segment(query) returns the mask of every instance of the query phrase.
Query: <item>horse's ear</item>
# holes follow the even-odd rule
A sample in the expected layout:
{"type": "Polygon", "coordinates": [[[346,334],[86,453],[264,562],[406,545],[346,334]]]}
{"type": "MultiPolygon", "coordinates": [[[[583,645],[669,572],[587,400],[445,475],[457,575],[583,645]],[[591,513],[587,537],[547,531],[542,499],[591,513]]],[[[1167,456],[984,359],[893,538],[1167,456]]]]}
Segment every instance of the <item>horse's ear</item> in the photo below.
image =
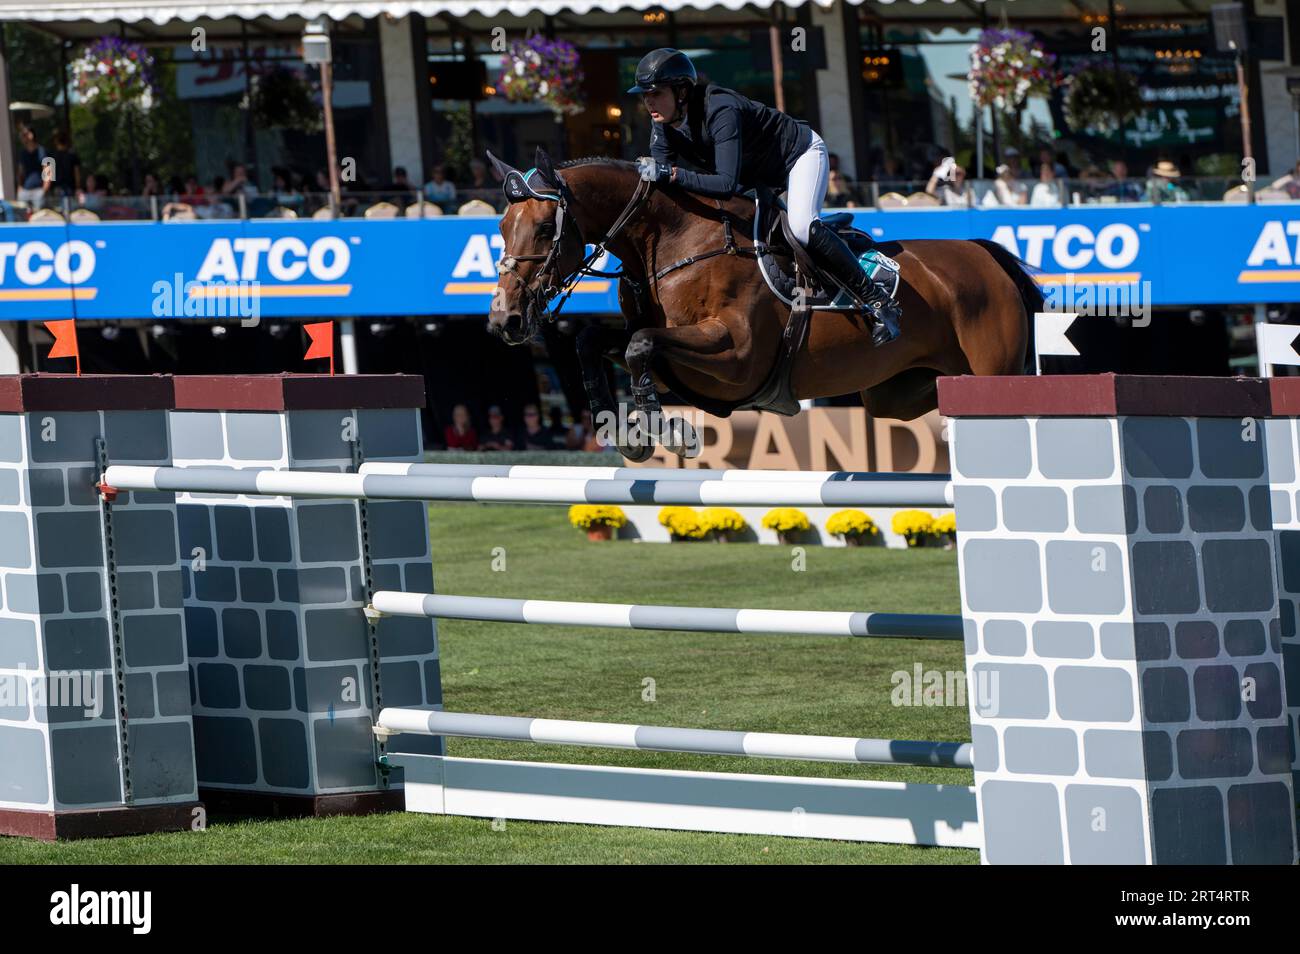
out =
{"type": "Polygon", "coordinates": [[[487,158],[494,172],[499,179],[504,181],[508,174],[517,170],[505,163],[489,150],[486,153],[487,158]]]}
{"type": "Polygon", "coordinates": [[[535,167],[544,182],[560,192],[563,182],[555,170],[550,156],[543,147],[538,146],[535,157],[535,167]]]}

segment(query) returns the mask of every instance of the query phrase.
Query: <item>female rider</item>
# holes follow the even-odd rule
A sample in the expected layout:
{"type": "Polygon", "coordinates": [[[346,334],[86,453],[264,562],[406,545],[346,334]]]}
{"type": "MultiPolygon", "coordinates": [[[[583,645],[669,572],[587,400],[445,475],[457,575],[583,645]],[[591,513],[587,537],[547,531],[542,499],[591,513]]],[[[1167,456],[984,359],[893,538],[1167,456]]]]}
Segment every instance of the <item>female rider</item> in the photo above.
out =
{"type": "Polygon", "coordinates": [[[641,177],[648,181],[669,182],[703,195],[726,199],[755,185],[785,191],[787,215],[793,236],[863,305],[874,322],[873,337],[878,345],[898,336],[898,306],[881,286],[872,281],[843,240],[819,219],[827,189],[829,164],[825,143],[808,124],[715,84],[700,85],[691,59],[676,49],[662,48],[647,54],[637,66],[632,94],[641,94],[652,119],[651,156],[639,160],[641,177]],[[709,172],[696,172],[673,164],[680,157],[709,172]]]}

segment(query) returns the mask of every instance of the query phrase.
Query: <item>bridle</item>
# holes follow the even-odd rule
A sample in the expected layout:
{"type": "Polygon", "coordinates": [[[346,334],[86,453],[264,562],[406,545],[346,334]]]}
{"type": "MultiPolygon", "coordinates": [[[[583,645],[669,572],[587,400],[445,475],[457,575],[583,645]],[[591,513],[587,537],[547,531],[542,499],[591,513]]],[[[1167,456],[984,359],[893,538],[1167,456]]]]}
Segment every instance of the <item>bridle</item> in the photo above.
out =
{"type": "Polygon", "coordinates": [[[500,275],[509,275],[519,283],[527,304],[525,310],[526,332],[529,338],[535,331],[542,315],[549,321],[555,321],[582,278],[590,276],[613,278],[623,278],[623,273],[596,269],[591,266],[606,253],[608,246],[640,211],[653,190],[653,183],[639,179],[636,189],[622,212],[595,245],[593,251],[585,255],[575,269],[562,276],[559,262],[568,236],[572,232],[580,250],[586,251],[587,242],[575,217],[570,210],[573,197],[565,181],[556,174],[557,189],[556,193],[536,191],[527,182],[537,170],[531,169],[521,177],[529,198],[555,202],[554,232],[549,250],[544,253],[504,255],[496,267],[500,275]],[[519,272],[519,263],[542,262],[532,286],[519,272]]]}

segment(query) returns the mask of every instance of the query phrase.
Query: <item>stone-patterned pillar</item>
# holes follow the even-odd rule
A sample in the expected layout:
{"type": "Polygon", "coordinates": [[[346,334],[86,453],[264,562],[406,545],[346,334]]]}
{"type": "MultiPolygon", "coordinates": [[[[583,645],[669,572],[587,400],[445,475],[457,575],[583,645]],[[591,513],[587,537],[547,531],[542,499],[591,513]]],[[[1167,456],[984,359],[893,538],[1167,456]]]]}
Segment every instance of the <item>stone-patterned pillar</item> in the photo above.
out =
{"type": "MultiPolygon", "coordinates": [[[[370,631],[362,610],[366,600],[361,521],[365,512],[375,588],[433,592],[425,504],[413,501],[352,501],[178,494],[177,498],[185,588],[185,611],[194,689],[199,781],[208,802],[256,811],[317,814],[401,808],[401,792],[390,790],[376,769],[370,631]]],[[[366,458],[417,462],[422,456],[423,380],[417,376],[177,376],[171,429],[175,466],[352,471],[355,439],[366,458]]],[[[441,701],[435,622],[426,619],[386,618],[379,621],[380,689],[385,705],[428,707],[441,701]]],[[[438,754],[440,739],[400,739],[389,747],[438,754]]]]}
{"type": "Polygon", "coordinates": [[[1098,376],[942,379],[941,411],[952,418],[959,557],[979,810],[987,863],[1293,863],[1295,835],[1265,442],[1266,384],[1252,380],[1098,376]]]}
{"type": "Polygon", "coordinates": [[[1300,477],[1300,435],[1297,431],[1297,423],[1300,418],[1300,378],[1270,378],[1269,382],[1273,417],[1267,423],[1269,476],[1272,489],[1272,517],[1275,530],[1278,562],[1279,624],[1287,701],[1293,786],[1300,799],[1300,477]]]}
{"type": "Polygon", "coordinates": [[[173,392],[168,377],[16,375],[0,377],[0,768],[0,832],[48,839],[185,829],[194,821],[197,791],[174,510],[164,495],[144,495],[112,505],[113,556],[117,565],[115,614],[110,593],[98,482],[97,439],[116,462],[170,464],[167,423],[173,392]]]}

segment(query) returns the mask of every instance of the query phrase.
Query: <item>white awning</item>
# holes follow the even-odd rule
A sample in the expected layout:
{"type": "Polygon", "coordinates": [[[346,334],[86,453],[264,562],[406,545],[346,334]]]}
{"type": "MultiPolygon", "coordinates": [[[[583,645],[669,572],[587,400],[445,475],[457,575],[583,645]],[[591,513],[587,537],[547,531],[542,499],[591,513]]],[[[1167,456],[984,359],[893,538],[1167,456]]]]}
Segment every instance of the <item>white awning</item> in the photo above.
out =
{"type": "MultiPolygon", "coordinates": [[[[660,9],[665,10],[764,10],[770,8],[776,0],[303,0],[289,3],[282,0],[0,0],[0,20],[67,23],[148,22],[158,25],[206,20],[270,18],[274,20],[328,18],[339,21],[352,17],[405,16],[411,14],[428,17],[441,14],[456,17],[476,15],[480,17],[576,14],[660,9]]],[[[854,5],[868,4],[882,18],[902,17],[978,19],[972,0],[845,0],[854,5]]],[[[996,12],[1006,11],[1012,18],[1030,17],[1068,18],[1106,12],[1108,0],[1010,0],[996,12]]],[[[1127,0],[1123,7],[1125,16],[1204,14],[1216,0],[1127,0]]],[[[836,0],[782,0],[790,8],[812,2],[823,7],[833,6],[836,0]]]]}
{"type": "MultiPolygon", "coordinates": [[[[233,18],[248,19],[263,17],[275,19],[328,17],[338,21],[354,15],[370,18],[385,14],[399,18],[409,14],[465,16],[471,14],[524,16],[532,13],[555,14],[565,12],[580,14],[596,10],[610,12],[656,8],[670,11],[685,8],[707,9],[719,7],[735,11],[747,6],[769,8],[775,0],[382,0],[307,0],[303,2],[276,2],[272,0],[71,0],[39,2],[32,0],[0,0],[0,19],[45,22],[152,22],[159,25],[172,21],[233,18]]],[[[794,7],[808,0],[784,0],[794,7]]],[[[828,7],[834,0],[812,0],[828,7]]],[[[939,0],[950,4],[956,0],[939,0]]]]}

